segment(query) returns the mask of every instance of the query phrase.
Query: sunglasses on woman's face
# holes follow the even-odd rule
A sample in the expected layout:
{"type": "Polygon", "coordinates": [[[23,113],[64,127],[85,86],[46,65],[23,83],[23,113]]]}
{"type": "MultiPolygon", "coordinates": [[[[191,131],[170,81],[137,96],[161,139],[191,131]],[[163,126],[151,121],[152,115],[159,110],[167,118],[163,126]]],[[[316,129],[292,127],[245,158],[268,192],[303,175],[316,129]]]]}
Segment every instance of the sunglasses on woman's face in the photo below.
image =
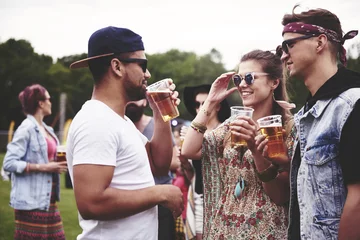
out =
{"type": "Polygon", "coordinates": [[[245,80],[246,84],[249,85],[253,84],[256,75],[259,76],[263,76],[270,75],[267,73],[254,72],[244,73],[244,78],[242,75],[238,74],[234,74],[232,77],[234,84],[237,88],[239,86],[242,80],[245,80]]]}
{"type": "Polygon", "coordinates": [[[138,63],[140,67],[141,67],[143,72],[146,73],[147,67],[147,59],[135,58],[128,58],[126,59],[118,58],[119,61],[127,63],[138,63]]]}

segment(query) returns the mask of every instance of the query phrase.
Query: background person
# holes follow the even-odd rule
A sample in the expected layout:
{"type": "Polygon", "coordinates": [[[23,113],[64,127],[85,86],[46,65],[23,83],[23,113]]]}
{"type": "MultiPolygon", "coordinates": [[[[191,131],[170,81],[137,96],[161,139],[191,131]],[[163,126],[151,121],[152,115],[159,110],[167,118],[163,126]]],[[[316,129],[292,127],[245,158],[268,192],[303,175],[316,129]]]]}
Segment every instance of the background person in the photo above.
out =
{"type": "MultiPolygon", "coordinates": [[[[125,114],[135,125],[138,130],[150,141],[153,135],[154,131],[154,118],[145,114],[144,111],[147,106],[147,99],[141,99],[141,100],[129,102],[126,106],[125,114]]],[[[175,221],[172,212],[168,209],[159,204],[158,209],[158,240],[168,240],[175,239],[175,221]]],[[[174,145],[173,150],[172,161],[170,167],[170,171],[166,175],[160,176],[154,176],[155,184],[172,184],[172,179],[173,179],[171,171],[175,171],[180,165],[179,157],[178,159],[177,155],[178,147],[174,145]]]]}
{"type": "MultiPolygon", "coordinates": [[[[202,239],[203,227],[203,182],[201,161],[191,161],[192,164],[195,170],[195,175],[190,186],[189,191],[188,197],[189,201],[187,211],[187,222],[186,224],[188,236],[189,239],[196,235],[196,239],[202,239]]],[[[205,84],[203,85],[193,86],[184,88],[184,103],[189,113],[195,117],[200,110],[206,99],[210,90],[211,86],[210,84],[205,84]]],[[[209,120],[207,126],[207,131],[211,131],[217,127],[225,120],[230,116],[230,108],[225,98],[216,108],[213,112],[210,113],[209,120]]],[[[182,135],[186,135],[187,127],[184,128],[182,128],[183,132],[182,135]]],[[[186,157],[182,162],[187,161],[186,157]]],[[[184,162],[183,165],[187,165],[184,162]]]]}
{"type": "Polygon", "coordinates": [[[15,232],[14,239],[65,239],[64,231],[61,216],[56,204],[60,199],[60,188],[59,173],[67,171],[66,162],[55,162],[56,152],[56,146],[60,143],[52,128],[48,126],[43,122],[43,118],[51,114],[51,106],[50,96],[47,90],[42,86],[38,84],[34,84],[25,88],[19,95],[19,99],[26,117],[16,131],[12,140],[8,145],[3,165],[5,171],[12,172],[11,177],[12,185],[10,197],[10,206],[15,209],[15,232]]]}

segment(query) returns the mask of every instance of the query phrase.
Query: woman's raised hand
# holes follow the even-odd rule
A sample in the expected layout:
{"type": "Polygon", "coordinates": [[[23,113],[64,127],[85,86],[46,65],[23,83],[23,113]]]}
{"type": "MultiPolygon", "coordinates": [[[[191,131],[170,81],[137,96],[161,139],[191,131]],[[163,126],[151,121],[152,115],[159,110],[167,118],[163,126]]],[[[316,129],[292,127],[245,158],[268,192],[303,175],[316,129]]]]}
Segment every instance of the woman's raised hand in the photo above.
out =
{"type": "Polygon", "coordinates": [[[226,98],[228,96],[237,90],[237,88],[235,87],[228,89],[229,83],[231,81],[232,77],[235,73],[236,72],[226,72],[228,73],[224,73],[217,78],[212,84],[209,94],[207,99],[214,102],[220,102],[226,98]]]}

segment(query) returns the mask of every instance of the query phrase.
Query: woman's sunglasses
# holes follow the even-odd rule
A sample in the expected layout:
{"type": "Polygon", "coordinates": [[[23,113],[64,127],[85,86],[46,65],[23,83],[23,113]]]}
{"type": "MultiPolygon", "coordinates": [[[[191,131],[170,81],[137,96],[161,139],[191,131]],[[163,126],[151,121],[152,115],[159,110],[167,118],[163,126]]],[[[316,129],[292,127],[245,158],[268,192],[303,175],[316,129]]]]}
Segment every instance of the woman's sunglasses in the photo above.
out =
{"type": "Polygon", "coordinates": [[[143,72],[146,73],[147,67],[147,59],[135,58],[128,58],[124,59],[120,58],[117,58],[119,61],[127,63],[138,63],[140,67],[141,67],[143,72]]]}
{"type": "Polygon", "coordinates": [[[270,75],[268,73],[254,72],[248,72],[250,73],[245,73],[244,77],[239,74],[234,74],[232,77],[234,84],[237,88],[239,86],[242,80],[245,80],[246,84],[249,85],[253,84],[253,83],[255,79],[255,75],[262,76],[270,75]]]}

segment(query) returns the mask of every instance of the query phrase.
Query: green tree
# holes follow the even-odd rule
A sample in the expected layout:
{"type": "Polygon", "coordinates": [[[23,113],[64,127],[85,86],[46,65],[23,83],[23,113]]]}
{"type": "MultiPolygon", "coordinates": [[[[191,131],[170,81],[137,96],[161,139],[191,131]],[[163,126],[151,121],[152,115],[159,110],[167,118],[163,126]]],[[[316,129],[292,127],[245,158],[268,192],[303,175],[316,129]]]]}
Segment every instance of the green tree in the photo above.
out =
{"type": "Polygon", "coordinates": [[[47,70],[52,66],[52,57],[35,53],[33,48],[29,42],[25,40],[8,39],[10,40],[0,44],[0,81],[1,85],[0,92],[0,129],[7,129],[11,120],[24,118],[23,113],[22,115],[20,104],[17,98],[18,95],[25,87],[34,83],[45,84],[48,77],[47,70]]]}
{"type": "MultiPolygon", "coordinates": [[[[173,49],[163,53],[147,55],[149,62],[148,67],[152,76],[148,83],[149,84],[165,78],[172,78],[177,87],[176,90],[179,92],[181,101],[183,98],[183,89],[187,86],[193,86],[203,84],[210,84],[220,75],[226,71],[223,64],[221,54],[216,49],[212,49],[210,53],[200,56],[197,55],[193,52],[183,52],[176,49],[173,49]]],[[[181,118],[189,119],[193,118],[187,111],[183,103],[181,103],[179,107],[180,115],[181,118]]]]}

